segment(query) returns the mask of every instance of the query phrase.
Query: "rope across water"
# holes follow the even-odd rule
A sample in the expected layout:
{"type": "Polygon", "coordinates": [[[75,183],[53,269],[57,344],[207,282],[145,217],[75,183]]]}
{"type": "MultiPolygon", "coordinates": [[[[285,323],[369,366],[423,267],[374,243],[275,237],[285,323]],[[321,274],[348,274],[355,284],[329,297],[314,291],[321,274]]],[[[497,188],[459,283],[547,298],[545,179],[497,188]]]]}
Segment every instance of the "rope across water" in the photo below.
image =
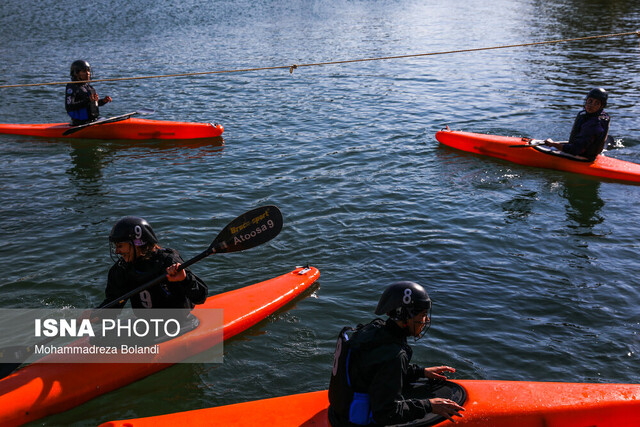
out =
{"type": "MultiPolygon", "coordinates": [[[[99,82],[105,82],[135,80],[164,78],[194,76],[229,73],[240,73],[269,70],[288,69],[291,74],[297,68],[305,67],[309,67],[352,63],[411,58],[482,51],[542,45],[607,38],[620,37],[635,35],[640,37],[640,31],[629,32],[564,39],[496,46],[445,51],[416,54],[410,54],[391,56],[333,61],[288,65],[212,71],[182,73],[172,74],[99,79],[91,80],[92,83],[99,82]]],[[[5,88],[11,88],[54,85],[65,85],[72,82],[66,81],[61,82],[53,82],[20,84],[0,85],[0,89],[5,88]]]]}

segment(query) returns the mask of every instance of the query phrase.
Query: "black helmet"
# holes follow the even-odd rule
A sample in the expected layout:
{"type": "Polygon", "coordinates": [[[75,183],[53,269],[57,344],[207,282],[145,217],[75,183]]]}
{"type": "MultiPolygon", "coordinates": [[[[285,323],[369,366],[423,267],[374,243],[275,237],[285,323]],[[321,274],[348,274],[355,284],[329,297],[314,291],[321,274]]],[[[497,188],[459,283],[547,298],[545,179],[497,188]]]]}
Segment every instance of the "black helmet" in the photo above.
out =
{"type": "Polygon", "coordinates": [[[399,320],[406,320],[425,310],[430,310],[432,303],[425,289],[417,283],[409,281],[402,281],[394,283],[385,289],[380,299],[375,312],[376,315],[388,314],[392,319],[399,320]]]}
{"type": "Polygon", "coordinates": [[[124,242],[130,242],[134,244],[134,246],[143,246],[151,244],[157,244],[158,240],[153,230],[148,222],[143,218],[131,216],[127,216],[119,220],[113,227],[109,236],[109,241],[113,243],[124,242]]]}
{"type": "Polygon", "coordinates": [[[70,77],[75,78],[77,72],[86,70],[91,71],[91,67],[89,63],[87,61],[83,60],[76,60],[71,64],[70,71],[70,77]]]}
{"type": "Polygon", "coordinates": [[[587,96],[587,98],[592,98],[600,100],[602,104],[602,108],[606,107],[608,98],[608,94],[605,89],[601,88],[595,88],[590,90],[587,96]]]}

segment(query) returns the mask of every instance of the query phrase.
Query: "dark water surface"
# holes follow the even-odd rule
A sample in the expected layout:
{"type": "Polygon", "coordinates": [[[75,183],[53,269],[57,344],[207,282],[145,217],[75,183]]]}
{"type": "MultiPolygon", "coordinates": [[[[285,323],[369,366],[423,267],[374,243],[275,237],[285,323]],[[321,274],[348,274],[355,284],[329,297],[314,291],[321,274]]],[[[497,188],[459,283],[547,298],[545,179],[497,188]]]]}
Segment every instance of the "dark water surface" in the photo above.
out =
{"type": "MultiPolygon", "coordinates": [[[[162,242],[189,257],[201,252],[230,219],[255,206],[272,203],[281,207],[286,225],[276,240],[249,252],[216,256],[192,267],[208,283],[212,294],[267,279],[309,262],[321,270],[320,286],[314,293],[226,344],[224,364],[178,365],[61,414],[40,420],[33,425],[93,425],[107,420],[154,415],[327,388],[335,335],[342,326],[369,320],[383,287],[402,278],[425,284],[434,302],[432,329],[416,346],[414,360],[422,365],[448,364],[457,368],[454,378],[638,383],[640,293],[636,285],[640,214],[637,203],[640,188],[516,165],[440,147],[433,137],[440,128],[565,140],[587,90],[598,85],[610,89],[611,134],[624,145],[607,155],[640,163],[639,38],[629,37],[395,60],[284,70],[94,84],[99,94],[115,100],[101,110],[106,117],[142,108],[156,108],[155,119],[219,122],[225,126],[223,147],[211,143],[67,141],[0,135],[0,249],[4,261],[1,307],[91,307],[102,301],[109,259],[107,236],[113,222],[130,213],[149,219],[162,242]]],[[[4,0],[0,9],[0,84],[65,81],[71,61],[84,57],[94,65],[95,79],[257,67],[453,50],[637,31],[640,13],[635,2],[619,0],[425,1],[101,1],[93,2],[4,0]]],[[[65,122],[62,85],[0,90],[0,122],[65,122]]]]}

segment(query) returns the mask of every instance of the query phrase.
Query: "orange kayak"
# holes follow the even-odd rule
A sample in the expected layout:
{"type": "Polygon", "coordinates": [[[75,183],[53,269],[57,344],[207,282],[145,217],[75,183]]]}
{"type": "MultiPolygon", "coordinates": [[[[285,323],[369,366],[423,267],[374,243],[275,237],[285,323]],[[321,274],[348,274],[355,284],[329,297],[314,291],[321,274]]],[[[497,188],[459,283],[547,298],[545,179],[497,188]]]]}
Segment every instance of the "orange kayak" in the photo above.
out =
{"type": "Polygon", "coordinates": [[[126,119],[109,123],[91,125],[68,135],[62,135],[73,128],[69,123],[35,124],[0,124],[0,134],[10,134],[54,138],[75,138],[112,140],[183,139],[195,139],[219,137],[223,132],[223,126],[218,124],[151,120],[131,117],[126,119]]]}
{"type": "Polygon", "coordinates": [[[446,130],[436,132],[435,138],[441,143],[450,147],[469,152],[494,157],[523,165],[552,169],[597,177],[628,183],[640,183],[640,164],[620,160],[602,155],[598,155],[595,161],[591,162],[570,159],[565,156],[554,154],[547,148],[542,146],[512,147],[516,145],[523,145],[532,140],[525,138],[499,136],[446,130]]]}
{"type": "MultiPolygon", "coordinates": [[[[126,385],[170,366],[170,363],[54,363],[35,363],[20,369],[0,380],[0,426],[11,426],[23,424],[43,417],[70,409],[98,396],[126,385]]],[[[223,309],[223,339],[227,340],[261,321],[293,300],[310,287],[319,278],[319,272],[315,267],[300,268],[278,277],[232,291],[209,297],[204,304],[197,306],[192,312],[201,322],[194,330],[158,345],[167,352],[181,352],[186,358],[206,350],[217,341],[213,337],[221,335],[218,319],[214,321],[208,314],[212,310],[199,310],[209,308],[223,309]]]]}
{"type": "MultiPolygon", "coordinates": [[[[462,418],[455,417],[456,424],[444,420],[435,426],[515,427],[585,427],[589,426],[606,427],[636,427],[640,418],[640,384],[603,384],[466,380],[456,380],[452,382],[463,387],[467,394],[462,418]]],[[[327,417],[328,397],[326,390],[269,399],[145,418],[107,422],[100,427],[157,427],[181,425],[199,426],[213,423],[223,426],[245,427],[262,425],[275,426],[311,426],[330,427],[327,417]]]]}

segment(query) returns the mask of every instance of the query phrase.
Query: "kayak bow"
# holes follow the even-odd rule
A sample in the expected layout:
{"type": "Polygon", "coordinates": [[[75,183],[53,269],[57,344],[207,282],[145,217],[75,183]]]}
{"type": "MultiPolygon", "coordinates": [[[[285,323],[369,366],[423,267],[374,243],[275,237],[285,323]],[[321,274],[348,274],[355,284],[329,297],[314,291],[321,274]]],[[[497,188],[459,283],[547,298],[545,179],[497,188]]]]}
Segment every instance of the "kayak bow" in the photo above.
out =
{"type": "Polygon", "coordinates": [[[640,184],[640,164],[630,162],[609,157],[599,154],[594,162],[590,162],[571,159],[565,156],[554,154],[544,147],[529,146],[521,147],[530,140],[526,138],[499,136],[447,130],[436,132],[435,138],[444,145],[464,151],[493,157],[523,165],[552,169],[597,177],[628,183],[640,184]]]}
{"type": "MultiPolygon", "coordinates": [[[[468,394],[462,418],[454,417],[456,422],[443,421],[436,424],[408,423],[412,426],[433,425],[441,426],[490,427],[583,427],[587,426],[610,427],[628,427],[637,426],[640,415],[640,384],[603,384],[469,380],[456,380],[452,383],[462,386],[468,394]]],[[[330,427],[327,417],[328,395],[326,390],[217,407],[144,418],[107,422],[99,427],[159,427],[181,425],[208,425],[214,420],[217,425],[232,425],[236,427],[245,427],[261,425],[278,426],[309,426],[330,427]]]]}
{"type": "Polygon", "coordinates": [[[209,123],[180,122],[170,121],[153,120],[130,117],[123,120],[89,126],[73,132],[76,128],[66,123],[40,124],[0,124],[0,134],[8,134],[55,138],[75,138],[113,140],[142,140],[155,139],[170,140],[212,138],[221,136],[224,130],[222,125],[209,123]]]}
{"type": "MultiPolygon", "coordinates": [[[[0,426],[15,426],[70,409],[100,395],[121,387],[171,366],[171,363],[61,363],[58,359],[58,363],[33,363],[0,380],[0,426]]],[[[197,306],[192,312],[200,321],[198,328],[158,345],[168,352],[181,352],[185,358],[205,350],[205,344],[213,345],[217,341],[210,338],[221,333],[219,329],[202,308],[223,309],[223,338],[226,340],[255,325],[293,300],[310,287],[319,277],[319,272],[315,267],[300,268],[278,277],[249,286],[209,297],[204,304],[197,306]]]]}

